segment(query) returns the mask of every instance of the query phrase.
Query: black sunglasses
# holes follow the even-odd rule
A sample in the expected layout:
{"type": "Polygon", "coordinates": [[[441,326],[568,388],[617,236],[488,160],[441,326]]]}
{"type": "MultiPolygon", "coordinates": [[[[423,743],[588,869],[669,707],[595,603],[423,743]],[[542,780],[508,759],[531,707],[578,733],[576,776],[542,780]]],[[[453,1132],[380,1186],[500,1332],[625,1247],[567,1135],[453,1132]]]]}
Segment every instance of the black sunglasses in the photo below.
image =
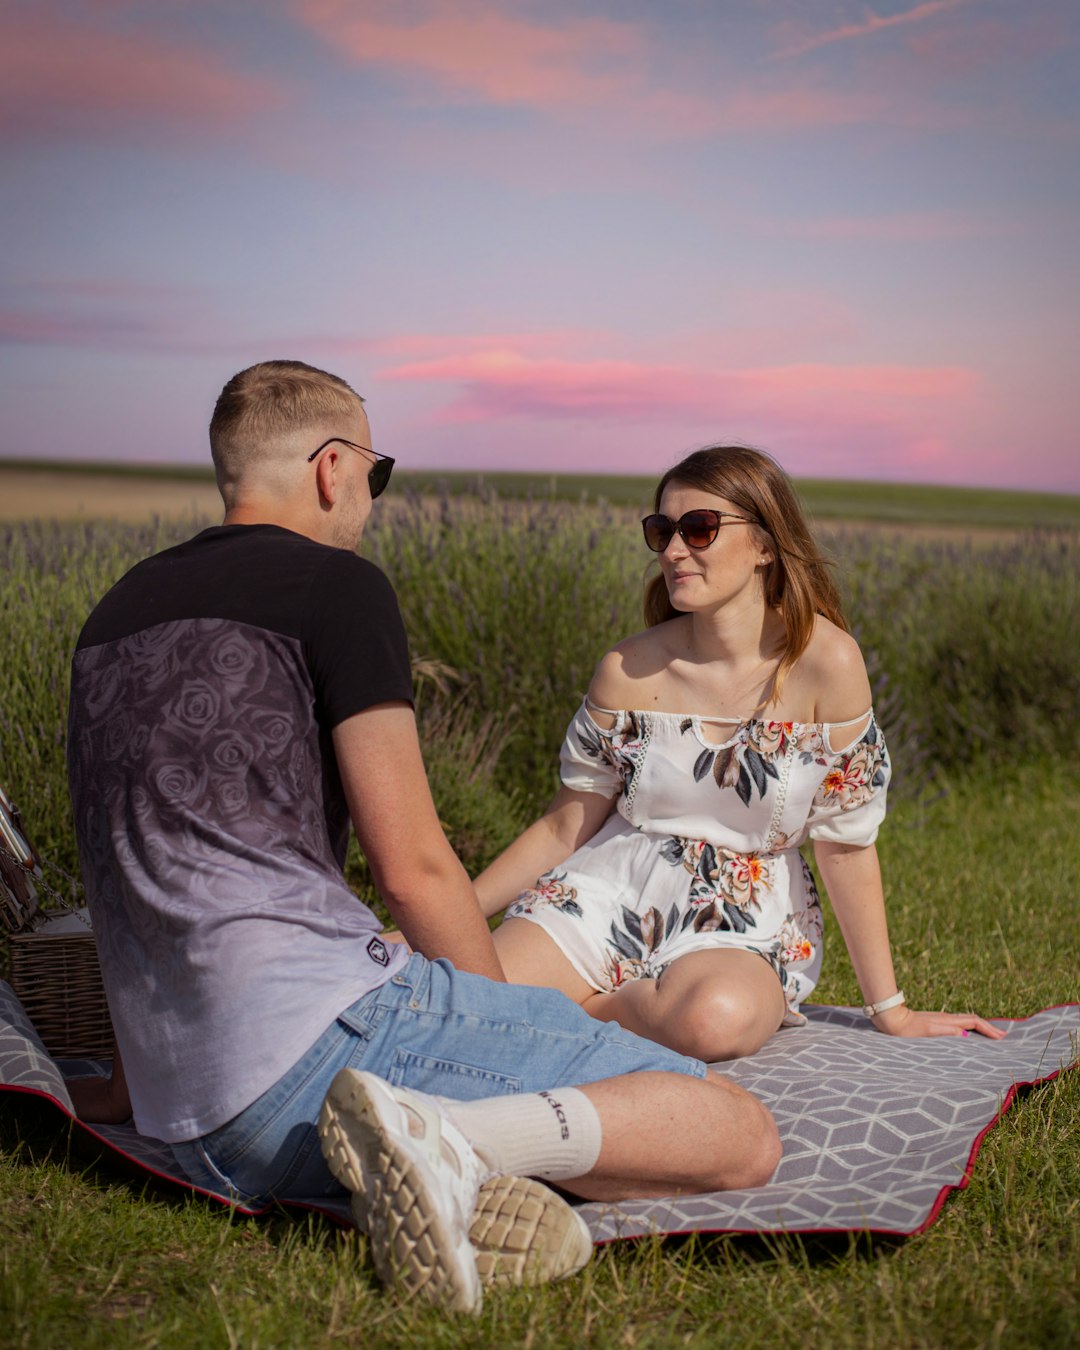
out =
{"type": "Polygon", "coordinates": [[[371,467],[368,474],[369,493],[372,500],[378,497],[385,489],[390,479],[395,459],[374,450],[348,441],[340,437],[331,437],[323,443],[306,458],[309,464],[328,446],[333,443],[343,444],[356,451],[376,455],[376,461],[371,467]]]}
{"type": "Polygon", "coordinates": [[[697,509],[685,513],[676,521],[660,513],[648,515],[641,521],[645,542],[650,550],[657,553],[665,551],[676,532],[690,549],[703,550],[713,543],[725,518],[733,522],[751,523],[746,518],[727,512],[710,509],[697,509]]]}

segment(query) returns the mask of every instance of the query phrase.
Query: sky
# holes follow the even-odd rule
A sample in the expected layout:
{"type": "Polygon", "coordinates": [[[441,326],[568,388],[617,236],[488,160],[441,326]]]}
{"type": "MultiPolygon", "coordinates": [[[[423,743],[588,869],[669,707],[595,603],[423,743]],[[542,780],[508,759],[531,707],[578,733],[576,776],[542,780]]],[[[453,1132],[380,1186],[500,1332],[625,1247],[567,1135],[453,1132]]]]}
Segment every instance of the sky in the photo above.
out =
{"type": "Polygon", "coordinates": [[[763,446],[796,476],[1080,491],[1080,2],[1070,0],[306,0],[0,0],[0,457],[205,463],[212,402],[231,373],[263,358],[294,357],[340,374],[366,398],[375,446],[407,468],[659,474],[692,448],[724,441],[763,446]]]}

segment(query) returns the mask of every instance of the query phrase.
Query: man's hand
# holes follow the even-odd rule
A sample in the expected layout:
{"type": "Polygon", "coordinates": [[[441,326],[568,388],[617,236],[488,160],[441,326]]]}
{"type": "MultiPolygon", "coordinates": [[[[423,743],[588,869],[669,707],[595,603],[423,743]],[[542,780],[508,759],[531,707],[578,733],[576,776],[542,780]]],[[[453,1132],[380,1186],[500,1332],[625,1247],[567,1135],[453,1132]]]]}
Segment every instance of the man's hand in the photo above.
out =
{"type": "Polygon", "coordinates": [[[114,1056],[110,1078],[97,1076],[69,1079],[65,1081],[78,1120],[90,1123],[119,1124],[128,1120],[132,1113],[123,1065],[118,1050],[114,1047],[114,1056]]]}

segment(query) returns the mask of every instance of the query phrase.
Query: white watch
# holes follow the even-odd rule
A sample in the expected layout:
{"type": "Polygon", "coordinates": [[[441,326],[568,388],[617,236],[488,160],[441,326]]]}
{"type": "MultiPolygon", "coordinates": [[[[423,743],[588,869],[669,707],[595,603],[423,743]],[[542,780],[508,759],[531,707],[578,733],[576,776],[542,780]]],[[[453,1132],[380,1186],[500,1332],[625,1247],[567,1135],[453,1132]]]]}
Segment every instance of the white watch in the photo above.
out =
{"type": "Polygon", "coordinates": [[[868,1019],[895,1007],[903,1005],[907,1002],[903,990],[888,998],[871,1004],[863,1005],[862,1012],[868,1019]]]}

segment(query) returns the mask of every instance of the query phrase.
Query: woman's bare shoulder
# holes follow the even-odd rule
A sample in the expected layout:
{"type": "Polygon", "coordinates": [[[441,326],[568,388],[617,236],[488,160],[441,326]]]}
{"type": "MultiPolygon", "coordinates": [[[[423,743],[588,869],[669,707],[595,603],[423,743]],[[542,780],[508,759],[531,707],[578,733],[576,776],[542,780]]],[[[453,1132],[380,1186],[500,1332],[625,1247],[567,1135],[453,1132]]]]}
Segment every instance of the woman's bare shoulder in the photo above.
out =
{"type": "Polygon", "coordinates": [[[822,722],[838,722],[857,717],[868,710],[871,704],[871,692],[863,655],[855,638],[822,616],[818,616],[807,647],[797,663],[798,678],[807,685],[806,692],[812,698],[815,711],[815,720],[822,722]]]}
{"type": "Polygon", "coordinates": [[[681,622],[676,619],[625,638],[608,651],[597,665],[588,693],[589,702],[594,707],[618,711],[648,707],[653,700],[653,685],[663,677],[672,656],[672,639],[678,635],[669,631],[681,622]]]}

